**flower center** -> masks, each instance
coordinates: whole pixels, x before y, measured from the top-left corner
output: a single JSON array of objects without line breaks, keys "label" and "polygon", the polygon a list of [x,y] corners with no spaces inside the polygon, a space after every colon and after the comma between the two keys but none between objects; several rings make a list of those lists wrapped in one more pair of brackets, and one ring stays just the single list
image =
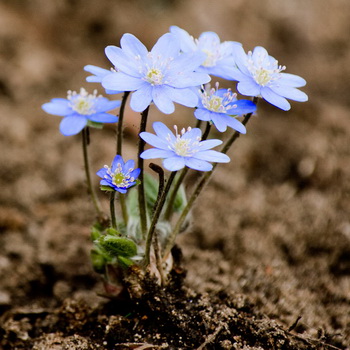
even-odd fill
[{"label": "flower center", "polygon": [[203,87],[200,91],[203,107],[211,111],[219,113],[226,113],[228,109],[232,109],[233,107],[231,103],[236,101],[236,94],[232,93],[230,89],[226,90],[228,91],[222,95],[222,97],[218,96],[217,94],[219,86],[219,83],[215,83],[215,88],[210,88],[210,84],[204,89]]},{"label": "flower center", "polygon": [[271,58],[264,55],[259,55],[253,59],[252,56],[252,52],[249,52],[248,55],[247,67],[249,71],[252,75],[257,84],[264,86],[269,85],[281,78],[281,72],[287,68],[284,66],[278,65],[278,61],[276,60],[273,61],[268,58]]},{"label": "flower center", "polygon": [[207,67],[211,67],[215,66],[217,61],[219,58],[219,54],[218,52],[214,52],[207,49],[202,49],[202,50],[207,56],[206,55],[206,59],[202,64],[202,66]]},{"label": "flower center", "polygon": [[[169,148],[173,150],[177,155],[184,157],[190,157],[194,154],[198,152],[197,148],[199,144],[200,138],[194,140],[187,138],[183,138],[186,132],[192,131],[191,130],[190,126],[187,130],[184,128],[181,130],[181,134],[178,133],[178,129],[176,125],[174,127],[176,134],[176,139],[174,143],[170,144]],[[171,139],[169,134],[168,141],[170,142]]]},{"label": "flower center", "polygon": [[[124,172],[120,163],[119,164],[118,162],[117,167],[113,174],[110,168],[106,165],[104,166],[107,170],[107,174],[111,177],[113,185],[119,188],[125,188],[129,187],[131,183],[135,182],[135,178],[130,176],[130,173],[135,169],[130,169],[129,168],[127,172]],[[108,179],[108,175],[105,175],[105,178]]]},{"label": "flower center", "polygon": [[79,94],[75,91],[68,91],[67,95],[67,99],[70,101],[70,105],[73,110],[82,115],[90,115],[96,113],[95,109],[94,111],[95,102],[98,97],[97,96],[97,90],[94,90],[93,94],[88,94],[88,92],[83,88],[81,88]]},{"label": "flower center", "polygon": [[163,78],[164,77],[161,71],[162,70],[160,70],[156,68],[152,68],[148,70],[148,71],[145,78],[147,82],[148,82],[152,85],[158,85],[162,84]]}]

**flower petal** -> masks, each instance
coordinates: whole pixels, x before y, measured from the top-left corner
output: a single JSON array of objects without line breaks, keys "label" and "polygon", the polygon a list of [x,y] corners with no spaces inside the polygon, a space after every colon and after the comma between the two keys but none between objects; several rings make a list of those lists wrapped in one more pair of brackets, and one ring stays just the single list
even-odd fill
[{"label": "flower petal", "polygon": [[132,76],[136,77],[140,76],[140,74],[138,70],[138,67],[137,62],[124,52],[121,48],[114,46],[107,46],[105,49],[105,53],[107,57],[119,71]]},{"label": "flower petal", "polygon": [[223,142],[223,141],[216,139],[211,139],[209,140],[205,140],[200,142],[200,150],[202,151],[210,149],[222,144]]},{"label": "flower petal", "polygon": [[142,57],[147,55],[148,51],[145,45],[137,38],[134,35],[127,33],[122,36],[120,43],[122,48],[124,52],[131,56],[131,57],[140,56]]},{"label": "flower petal", "polygon": [[142,87],[133,93],[130,100],[130,106],[134,111],[138,112],[142,112],[151,104],[152,100],[152,87],[149,83],[144,83]]},{"label": "flower petal", "polygon": [[176,35],[180,41],[181,50],[184,52],[189,52],[194,51],[198,48],[197,47],[193,38],[187,31],[176,26],[171,26],[170,28],[170,32]]},{"label": "flower petal", "polygon": [[98,112],[104,112],[112,110],[117,108],[121,105],[121,101],[117,100],[111,101],[106,98],[99,98],[98,101],[95,106],[95,111]]},{"label": "flower petal", "polygon": [[264,99],[273,105],[281,109],[286,111],[290,109],[291,107],[288,101],[283,97],[282,97],[274,92],[269,88],[265,87],[266,88],[261,89],[261,94]]},{"label": "flower petal", "polygon": [[60,124],[60,132],[65,136],[69,136],[77,134],[86,126],[87,122],[87,118],[80,115],[72,115],[74,116],[70,116],[63,118]]},{"label": "flower petal", "polygon": [[167,95],[162,86],[154,86],[152,90],[152,94],[153,102],[162,113],[169,114],[173,113],[175,111],[175,107],[173,102],[172,101]]},{"label": "flower petal", "polygon": [[97,175],[102,178],[104,178],[104,177],[107,173],[107,169],[105,168],[101,168],[100,170],[96,172],[96,176]]},{"label": "flower petal", "polygon": [[172,157],[174,156],[174,152],[170,150],[166,150],[155,148],[151,148],[153,149],[149,149],[141,153],[140,157],[143,159],[156,159],[160,158],[160,159]]},{"label": "flower petal", "polygon": [[130,169],[134,169],[135,167],[135,161],[131,159],[129,160],[125,163],[123,167],[123,171],[126,173],[129,172]]},{"label": "flower petal", "polygon": [[166,59],[167,58],[174,58],[180,55],[180,43],[178,39],[174,34],[170,33],[166,33],[160,37],[152,49],[151,52],[154,57],[159,56]]},{"label": "flower petal", "polygon": [[142,87],[145,83],[142,79],[125,74],[121,72],[116,72],[110,74],[106,76],[102,79],[102,86],[106,89],[120,91],[133,91],[138,89]]},{"label": "flower petal", "polygon": [[225,117],[225,115],[221,113],[212,113],[212,121],[217,129],[217,130],[221,132],[225,132],[227,128],[227,124],[224,117]]},{"label": "flower petal", "polygon": [[62,98],[61,102],[55,101],[57,102],[49,102],[42,105],[42,109],[47,113],[54,115],[61,116],[66,116],[73,113],[72,109],[69,105],[69,104],[68,100],[64,100],[67,102],[65,103],[63,103]]},{"label": "flower petal", "polygon": [[184,88],[198,86],[208,83],[211,79],[209,75],[204,73],[190,72],[184,74],[182,71],[179,75],[177,71],[176,74],[172,75],[170,79],[169,85],[176,88]]},{"label": "flower petal", "polygon": [[98,113],[96,114],[95,114],[88,116],[88,119],[94,122],[101,123],[115,123],[117,122],[119,118],[116,116],[106,113]]},{"label": "flower petal", "polygon": [[185,164],[185,161],[183,157],[178,156],[174,156],[163,160],[163,165],[167,170],[172,171],[176,171],[181,169],[184,168]]},{"label": "flower petal", "polygon": [[157,136],[148,132],[141,132],[139,136],[148,144],[154,147],[160,148],[161,149],[168,150],[169,148],[168,149],[169,144],[164,139]]},{"label": "flower petal", "polygon": [[246,134],[246,129],[244,125],[239,121],[235,118],[227,115],[225,117],[225,121],[227,125],[228,126],[237,131],[241,133],[242,134]]},{"label": "flower petal", "polygon": [[279,82],[281,85],[285,85],[293,87],[301,87],[306,85],[306,80],[301,77],[297,75],[286,73],[281,73],[281,78],[279,81]]},{"label": "flower petal", "polygon": [[227,163],[231,160],[230,159],[227,155],[217,151],[213,150],[206,150],[208,151],[204,151],[196,153],[193,157],[193,158],[207,161],[221,163]]},{"label": "flower petal", "polygon": [[170,137],[170,142],[175,142],[176,140],[176,138],[173,133],[164,123],[160,122],[154,122],[153,124],[153,128],[159,138],[166,140]]},{"label": "flower petal", "polygon": [[308,100],[308,96],[303,92],[293,87],[287,86],[271,86],[270,89],[277,94],[281,96],[295,101],[304,102]]},{"label": "flower petal", "polygon": [[204,108],[199,108],[195,110],[194,114],[197,119],[205,121],[212,121],[211,112]]},{"label": "flower petal", "polygon": [[211,171],[213,167],[211,164],[206,161],[198,159],[192,158],[186,158],[185,161],[185,165],[190,168],[195,170],[204,171]]},{"label": "flower petal", "polygon": [[234,102],[233,101],[232,106],[236,106],[235,107],[228,110],[227,109],[227,114],[230,115],[241,115],[255,112],[257,108],[256,104],[249,100],[238,100]]},{"label": "flower petal", "polygon": [[252,79],[248,79],[250,80],[240,81],[237,85],[237,89],[242,95],[251,96],[259,96],[260,94],[261,87]]},{"label": "flower petal", "polygon": [[197,94],[190,89],[184,88],[186,89],[178,89],[166,86],[164,86],[163,89],[167,96],[173,101],[187,107],[191,107],[193,108],[197,106],[198,102],[198,98]]},{"label": "flower petal", "polygon": [[120,164],[122,168],[124,165],[124,161],[122,157],[123,156],[117,155],[116,155],[113,160],[112,163],[111,167],[111,171],[113,174],[116,170],[118,166],[118,164]]}]

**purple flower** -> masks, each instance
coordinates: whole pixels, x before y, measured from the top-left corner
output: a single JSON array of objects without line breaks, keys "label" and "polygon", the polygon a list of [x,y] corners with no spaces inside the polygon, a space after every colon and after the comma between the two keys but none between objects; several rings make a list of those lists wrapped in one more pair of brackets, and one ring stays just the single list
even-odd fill
[{"label": "purple flower", "polygon": [[133,110],[139,112],[143,111],[153,102],[162,113],[169,114],[175,111],[174,102],[179,103],[188,107],[195,107],[198,102],[198,97],[194,88],[210,81],[209,75],[195,72],[206,56],[202,52],[188,53],[180,53],[180,44],[175,35],[168,33],[161,36],[150,52],[147,49],[136,37],[131,34],[124,34],[121,39],[121,48],[114,46],[108,46],[105,51],[108,58],[114,64],[116,72],[105,76],[102,80],[103,87],[110,90],[125,91],[134,91],[131,97],[130,105]]},{"label": "purple flower", "polygon": [[116,155],[110,167],[106,165],[97,172],[97,175],[103,179],[100,181],[101,189],[104,190],[113,190],[117,191],[121,193],[126,193],[129,188],[135,186],[137,183],[137,178],[141,172],[139,168],[134,169],[135,167],[135,163],[133,160],[129,160],[125,163],[120,155]]},{"label": "purple flower", "polygon": [[212,166],[209,162],[215,162],[226,163],[231,160],[227,155],[210,149],[223,143],[216,139],[201,141],[202,131],[198,128],[194,128],[182,129],[180,135],[175,125],[175,136],[172,132],[166,125],[160,122],[156,122],[152,125],[156,135],[146,132],[140,133],[140,137],[146,142],[154,147],[143,152],[140,157],[144,159],[149,159],[162,158],[164,167],[170,171],[178,171],[186,166],[193,169],[203,171],[208,171],[212,170]]},{"label": "purple flower", "polygon": [[242,47],[240,43],[232,41],[226,41],[221,43],[218,35],[213,32],[203,32],[198,39],[194,39],[187,31],[176,26],[170,26],[170,32],[174,34],[179,38],[181,45],[181,50],[186,53],[191,52],[202,52],[206,55],[200,67],[196,69],[197,72],[201,72],[220,77],[226,79],[230,79],[234,71],[234,53],[237,47]]},{"label": "purple flower", "polygon": [[242,48],[237,49],[235,60],[237,68],[231,79],[238,81],[237,90],[242,94],[248,96],[254,96],[261,97],[273,105],[283,110],[289,110],[291,107],[287,99],[303,102],[308,101],[308,96],[297,88],[305,85],[306,81],[297,75],[282,73],[287,67],[279,65],[277,60],[271,56],[269,56],[267,51],[263,47],[257,46],[253,51],[246,54]]},{"label": "purple flower", "polygon": [[219,84],[217,82],[215,89],[208,86],[199,91],[200,96],[198,108],[194,112],[195,117],[200,120],[212,122],[220,132],[225,132],[228,126],[241,133],[246,134],[246,127],[234,117],[245,114],[255,112],[256,106],[252,101],[246,100],[237,100],[235,93],[232,93],[230,89],[218,89]]},{"label": "purple flower", "polygon": [[60,124],[60,132],[65,136],[69,136],[77,134],[86,126],[94,126],[95,123],[101,124],[102,123],[114,123],[118,121],[118,117],[105,112],[115,109],[120,106],[121,102],[119,101],[111,101],[106,98],[101,96],[97,96],[97,91],[95,90],[93,94],[88,94],[85,89],[81,88],[80,93],[68,91],[67,99],[59,98],[52,99],[51,102],[42,105],[42,109],[47,113],[64,117]]}]

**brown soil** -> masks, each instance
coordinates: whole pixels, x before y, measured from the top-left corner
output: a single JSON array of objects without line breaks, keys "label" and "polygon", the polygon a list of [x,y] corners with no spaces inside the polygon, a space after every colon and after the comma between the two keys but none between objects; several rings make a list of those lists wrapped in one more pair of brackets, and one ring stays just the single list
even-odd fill
[{"label": "brown soil", "polygon": [[[0,148],[0,348],[7,349],[260,349],[349,349],[350,339],[350,132],[348,91],[350,86],[350,3],[346,0],[275,1],[243,0],[212,2],[208,0],[194,1],[86,1],[2,0],[0,4]],[[149,291],[137,300],[123,299],[109,300],[100,296],[103,291],[102,282],[92,270],[89,259],[90,247],[89,228],[94,221],[94,212],[86,194],[79,137],[64,138],[58,131],[59,118],[47,115],[40,109],[41,104],[55,97],[64,97],[67,89],[92,88],[84,80],[83,65],[92,64],[109,67],[102,50],[109,44],[119,45],[119,38],[125,32],[133,33],[149,46],[174,23],[197,36],[205,30],[214,30],[225,40],[238,40],[248,49],[261,44],[293,73],[303,76],[308,82],[309,103],[292,103],[292,110],[286,113],[261,102],[258,115],[249,123],[247,135],[240,138],[230,153],[233,162],[219,167],[210,186],[206,188],[193,214],[193,223],[188,232],[179,237],[178,246],[183,255],[181,266],[174,271],[172,283],[167,289],[160,289],[150,281],[144,288]],[[114,151],[114,129],[106,126],[104,132],[93,130],[91,153],[94,170],[109,163]],[[135,153],[135,129],[132,121],[139,117],[128,110],[128,143],[125,150],[130,159]],[[191,117],[184,109],[178,108],[186,119]],[[165,118],[152,109],[153,118]],[[101,194],[106,211],[109,201]]]}]

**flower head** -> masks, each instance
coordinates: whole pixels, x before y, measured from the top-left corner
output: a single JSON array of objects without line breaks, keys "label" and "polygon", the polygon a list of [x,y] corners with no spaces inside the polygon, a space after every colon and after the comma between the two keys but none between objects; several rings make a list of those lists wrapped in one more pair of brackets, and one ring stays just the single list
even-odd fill
[{"label": "flower head", "polygon": [[68,136],[78,134],[85,126],[89,125],[93,126],[95,122],[101,124],[104,123],[114,123],[118,121],[119,118],[106,112],[116,108],[120,106],[120,101],[111,101],[106,98],[101,96],[97,96],[97,91],[95,90],[91,95],[83,88],[81,88],[79,93],[70,91],[68,91],[67,99],[59,98],[52,99],[51,102],[42,105],[42,109],[47,113],[64,117],[60,124],[60,130],[63,135]]},{"label": "flower head", "polygon": [[208,162],[219,162],[226,163],[231,160],[227,155],[210,149],[223,143],[216,139],[201,141],[201,130],[197,128],[182,129],[180,133],[175,125],[175,134],[164,124],[160,122],[156,122],[152,125],[156,135],[146,132],[140,133],[140,137],[146,142],[154,147],[143,152],[140,157],[144,159],[149,159],[162,158],[164,167],[170,171],[176,171],[186,166],[193,169],[203,171],[208,171],[212,170],[212,165]]},{"label": "flower head", "polygon": [[203,52],[205,55],[200,67],[196,69],[196,71],[205,73],[220,77],[228,80],[234,71],[234,53],[237,47],[241,47],[241,43],[230,41],[221,42],[219,36],[213,32],[203,32],[198,39],[194,39],[187,31],[176,26],[170,26],[170,32],[174,34],[179,38],[182,52]]},{"label": "flower head", "polygon": [[110,167],[106,165],[97,172],[97,175],[102,178],[100,184],[103,190],[113,190],[117,191],[121,193],[126,193],[129,188],[137,184],[137,178],[141,172],[139,168],[134,169],[135,167],[135,163],[133,160],[129,160],[125,163],[120,155],[116,155]]},{"label": "flower head", "polygon": [[244,125],[235,118],[235,116],[239,116],[247,113],[251,113],[256,110],[256,106],[252,101],[246,100],[237,100],[237,94],[232,93],[231,89],[218,89],[219,84],[217,83],[215,89],[208,86],[199,90],[200,99],[199,100],[199,104],[194,114],[197,119],[212,122],[219,131],[222,132],[226,131],[228,126],[237,131],[244,134],[246,133],[246,129]]},{"label": "flower head", "polygon": [[308,96],[297,88],[305,85],[306,81],[302,78],[296,75],[284,73],[283,72],[287,67],[279,65],[277,60],[271,56],[269,56],[267,51],[262,47],[257,46],[253,51],[246,54],[242,48],[236,50],[236,55],[235,60],[237,68],[231,78],[238,81],[237,90],[242,94],[248,96],[256,96],[264,98],[265,100],[283,110],[289,110],[291,106],[287,100],[287,98],[295,101],[304,102],[308,100]]},{"label": "flower head", "polygon": [[114,46],[108,46],[105,51],[108,58],[114,65],[116,70],[114,73],[106,75],[102,80],[103,87],[110,90],[125,91],[134,91],[131,97],[130,105],[133,110],[139,112],[143,111],[153,102],[161,112],[168,114],[173,113],[175,109],[173,102],[179,103],[188,107],[195,107],[198,102],[198,97],[193,88],[210,81],[209,75],[195,71],[203,61],[205,57],[204,53],[198,52],[183,54],[180,53],[180,44],[175,35],[168,33],[161,36],[150,52],[147,49],[136,37],[131,34],[124,34],[121,40],[121,48]]}]

